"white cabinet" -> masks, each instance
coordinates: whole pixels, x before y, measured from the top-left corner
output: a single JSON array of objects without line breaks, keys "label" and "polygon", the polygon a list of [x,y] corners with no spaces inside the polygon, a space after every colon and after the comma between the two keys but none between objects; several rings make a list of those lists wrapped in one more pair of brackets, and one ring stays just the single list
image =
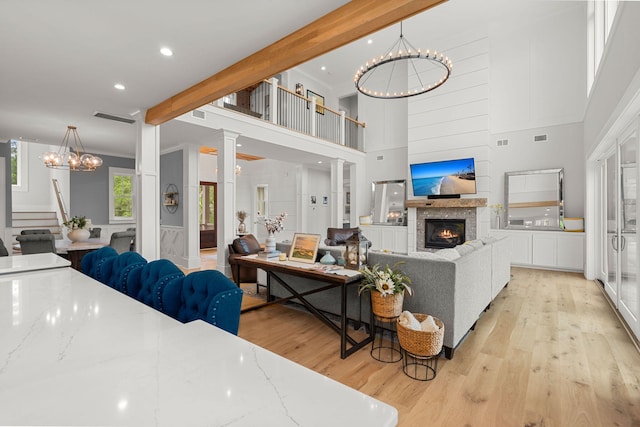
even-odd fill
[{"label": "white cabinet", "polygon": [[491,230],[491,234],[497,236],[509,236],[512,244],[512,265],[546,268],[571,271],[584,271],[584,232],[562,232],[527,230]]},{"label": "white cabinet", "polygon": [[360,228],[363,234],[368,240],[372,242],[371,250],[381,250],[404,253],[407,253],[408,243],[408,232],[406,226],[387,226],[361,225]]}]

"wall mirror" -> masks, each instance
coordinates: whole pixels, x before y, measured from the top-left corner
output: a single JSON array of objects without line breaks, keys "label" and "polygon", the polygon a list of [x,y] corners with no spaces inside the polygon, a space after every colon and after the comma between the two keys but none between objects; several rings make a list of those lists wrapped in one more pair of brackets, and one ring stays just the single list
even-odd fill
[{"label": "wall mirror", "polygon": [[388,181],[376,181],[372,183],[372,220],[373,224],[382,225],[397,225],[401,226],[406,225],[406,209],[405,205],[406,195],[406,180],[390,180]]},{"label": "wall mirror", "polygon": [[507,223],[507,228],[518,229],[562,230],[562,224],[564,212],[563,189],[563,168],[513,172],[505,172],[505,192]]}]

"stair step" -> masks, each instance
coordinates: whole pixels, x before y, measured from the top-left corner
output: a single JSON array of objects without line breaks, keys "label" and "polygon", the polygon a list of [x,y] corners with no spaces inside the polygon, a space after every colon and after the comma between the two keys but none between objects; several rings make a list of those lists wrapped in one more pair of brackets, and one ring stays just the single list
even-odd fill
[{"label": "stair step", "polygon": [[29,219],[53,219],[57,220],[57,212],[12,212],[12,220]]},{"label": "stair step", "polygon": [[18,220],[12,220],[12,228],[41,228],[56,227],[60,227],[60,222],[56,219],[22,219]]}]

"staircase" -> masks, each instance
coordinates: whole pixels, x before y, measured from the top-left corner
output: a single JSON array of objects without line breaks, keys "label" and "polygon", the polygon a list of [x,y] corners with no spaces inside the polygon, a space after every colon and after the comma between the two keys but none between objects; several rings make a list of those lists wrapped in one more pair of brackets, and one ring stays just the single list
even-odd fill
[{"label": "staircase", "polygon": [[21,234],[21,230],[36,229],[48,229],[55,235],[56,239],[62,239],[62,228],[57,217],[57,212],[12,212],[12,225],[14,237]]}]

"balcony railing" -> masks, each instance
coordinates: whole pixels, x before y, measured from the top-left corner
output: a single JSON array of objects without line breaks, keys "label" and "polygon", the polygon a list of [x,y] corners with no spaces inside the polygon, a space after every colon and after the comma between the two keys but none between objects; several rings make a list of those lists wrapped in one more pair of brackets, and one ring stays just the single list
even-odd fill
[{"label": "balcony railing", "polygon": [[[273,79],[272,81],[265,80],[259,84],[227,96],[212,104],[247,114],[259,119],[279,125],[294,131],[359,150],[364,152],[364,123],[345,116],[344,112],[338,112],[320,103],[316,97],[307,98],[277,84],[277,80]],[[275,102],[271,103],[272,98]]]}]

